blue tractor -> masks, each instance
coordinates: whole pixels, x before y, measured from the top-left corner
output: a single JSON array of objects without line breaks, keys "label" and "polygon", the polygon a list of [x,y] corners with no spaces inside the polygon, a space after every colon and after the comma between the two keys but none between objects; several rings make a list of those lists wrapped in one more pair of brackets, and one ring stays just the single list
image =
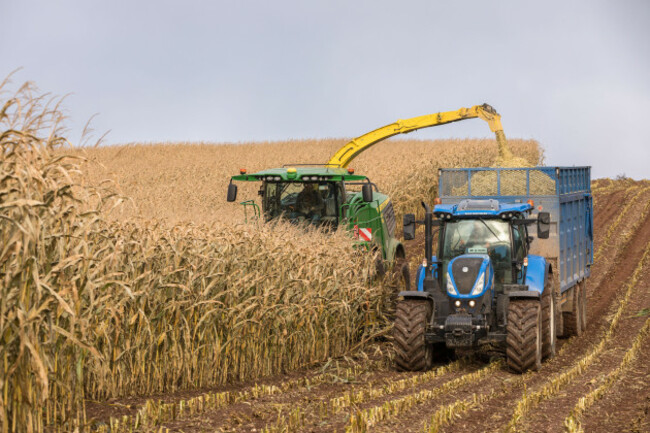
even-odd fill
[{"label": "blue tractor", "polygon": [[555,356],[556,336],[580,335],[586,327],[586,283],[593,260],[593,217],[589,167],[535,167],[531,168],[494,168],[444,169],[439,172],[439,196],[433,209],[423,203],[425,217],[417,222],[413,214],[404,215],[404,239],[414,239],[416,225],[423,225],[425,232],[425,255],[416,275],[417,290],[400,292],[398,300],[393,333],[397,369],[410,371],[430,368],[435,354],[452,349],[458,352],[477,351],[505,356],[509,367],[517,373],[539,369],[543,358]]}]

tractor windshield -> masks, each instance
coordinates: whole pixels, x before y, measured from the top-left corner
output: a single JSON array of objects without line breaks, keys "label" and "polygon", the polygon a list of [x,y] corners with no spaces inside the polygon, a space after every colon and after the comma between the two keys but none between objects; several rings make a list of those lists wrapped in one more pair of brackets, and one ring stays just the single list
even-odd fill
[{"label": "tractor windshield", "polygon": [[338,212],[341,201],[342,193],[340,185],[334,182],[323,181],[319,182],[265,182],[263,186],[263,205],[266,221],[280,217],[286,218],[294,222],[305,222],[317,225],[337,226],[338,220]]},{"label": "tractor windshield", "polygon": [[491,219],[465,219],[445,224],[443,243],[441,247],[441,257],[445,269],[450,260],[460,255],[467,254],[487,254],[490,258],[495,271],[495,283],[508,284],[512,283],[511,233],[509,222]]}]

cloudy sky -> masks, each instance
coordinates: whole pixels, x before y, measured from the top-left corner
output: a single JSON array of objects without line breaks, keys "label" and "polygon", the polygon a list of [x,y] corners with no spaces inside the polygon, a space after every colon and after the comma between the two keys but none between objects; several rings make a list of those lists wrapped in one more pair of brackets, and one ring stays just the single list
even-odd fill
[{"label": "cloudy sky", "polygon": [[[353,137],[394,120],[488,102],[500,111],[507,136],[538,139],[545,149],[548,165],[593,165],[593,177],[612,177],[623,173],[636,179],[650,177],[650,0],[522,1],[320,1],[76,0],[0,0],[0,78],[21,66],[13,81],[33,80],[42,90],[61,95],[72,93],[67,102],[72,138],[77,137],[86,121],[97,112],[93,125],[98,132],[110,131],[106,144],[142,141],[199,141],[229,142],[316,137]],[[490,137],[488,126],[478,119],[410,134],[414,138]]]}]

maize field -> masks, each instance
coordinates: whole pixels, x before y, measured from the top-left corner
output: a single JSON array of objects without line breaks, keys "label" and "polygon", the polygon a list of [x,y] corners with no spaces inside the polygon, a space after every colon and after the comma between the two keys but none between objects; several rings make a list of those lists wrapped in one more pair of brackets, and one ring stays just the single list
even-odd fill
[{"label": "maize field", "polygon": [[[650,431],[650,385],[647,366],[650,359],[650,182],[603,179],[593,181],[595,261],[588,287],[589,325],[583,336],[559,341],[559,352],[538,371],[514,376],[497,359],[487,363],[465,358],[442,362],[427,372],[405,373],[394,371],[392,359],[389,312],[393,287],[374,277],[373,257],[356,252],[347,232],[304,231],[287,224],[244,223],[242,207],[226,202],[225,192],[229,177],[245,167],[249,172],[290,163],[323,161],[346,140],[340,139],[235,144],[181,143],[128,144],[123,146],[76,147],[66,139],[65,120],[58,100],[43,96],[29,83],[12,92],[7,81],[0,86],[0,276],[2,294],[0,300],[0,432],[317,432],[568,431]],[[397,217],[418,210],[420,200],[431,202],[436,195],[437,168],[499,165],[495,140],[389,140],[376,145],[352,163],[357,172],[369,176],[394,202]],[[543,153],[535,141],[509,139],[515,157],[531,166],[543,162]],[[240,195],[255,198],[256,186],[241,186]],[[420,247],[410,247],[409,258],[421,257]]]}]

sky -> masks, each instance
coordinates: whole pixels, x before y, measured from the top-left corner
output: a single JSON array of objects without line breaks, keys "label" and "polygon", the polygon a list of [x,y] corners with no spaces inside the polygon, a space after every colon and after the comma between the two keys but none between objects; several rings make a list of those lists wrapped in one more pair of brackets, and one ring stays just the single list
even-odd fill
[{"label": "sky", "polygon": [[[296,138],[354,137],[399,119],[487,103],[499,110],[507,137],[537,139],[545,149],[546,165],[592,165],[592,178],[623,176],[639,179],[650,176],[650,0],[478,1],[334,1],[62,0],[0,0],[0,79],[20,67],[11,80],[17,85],[30,79],[44,92],[67,96],[66,104],[71,138],[77,140],[85,123],[94,115],[92,125],[98,136],[108,131],[104,144],[170,141],[239,142]],[[493,137],[486,124],[479,119],[413,132],[408,138]]]}]

